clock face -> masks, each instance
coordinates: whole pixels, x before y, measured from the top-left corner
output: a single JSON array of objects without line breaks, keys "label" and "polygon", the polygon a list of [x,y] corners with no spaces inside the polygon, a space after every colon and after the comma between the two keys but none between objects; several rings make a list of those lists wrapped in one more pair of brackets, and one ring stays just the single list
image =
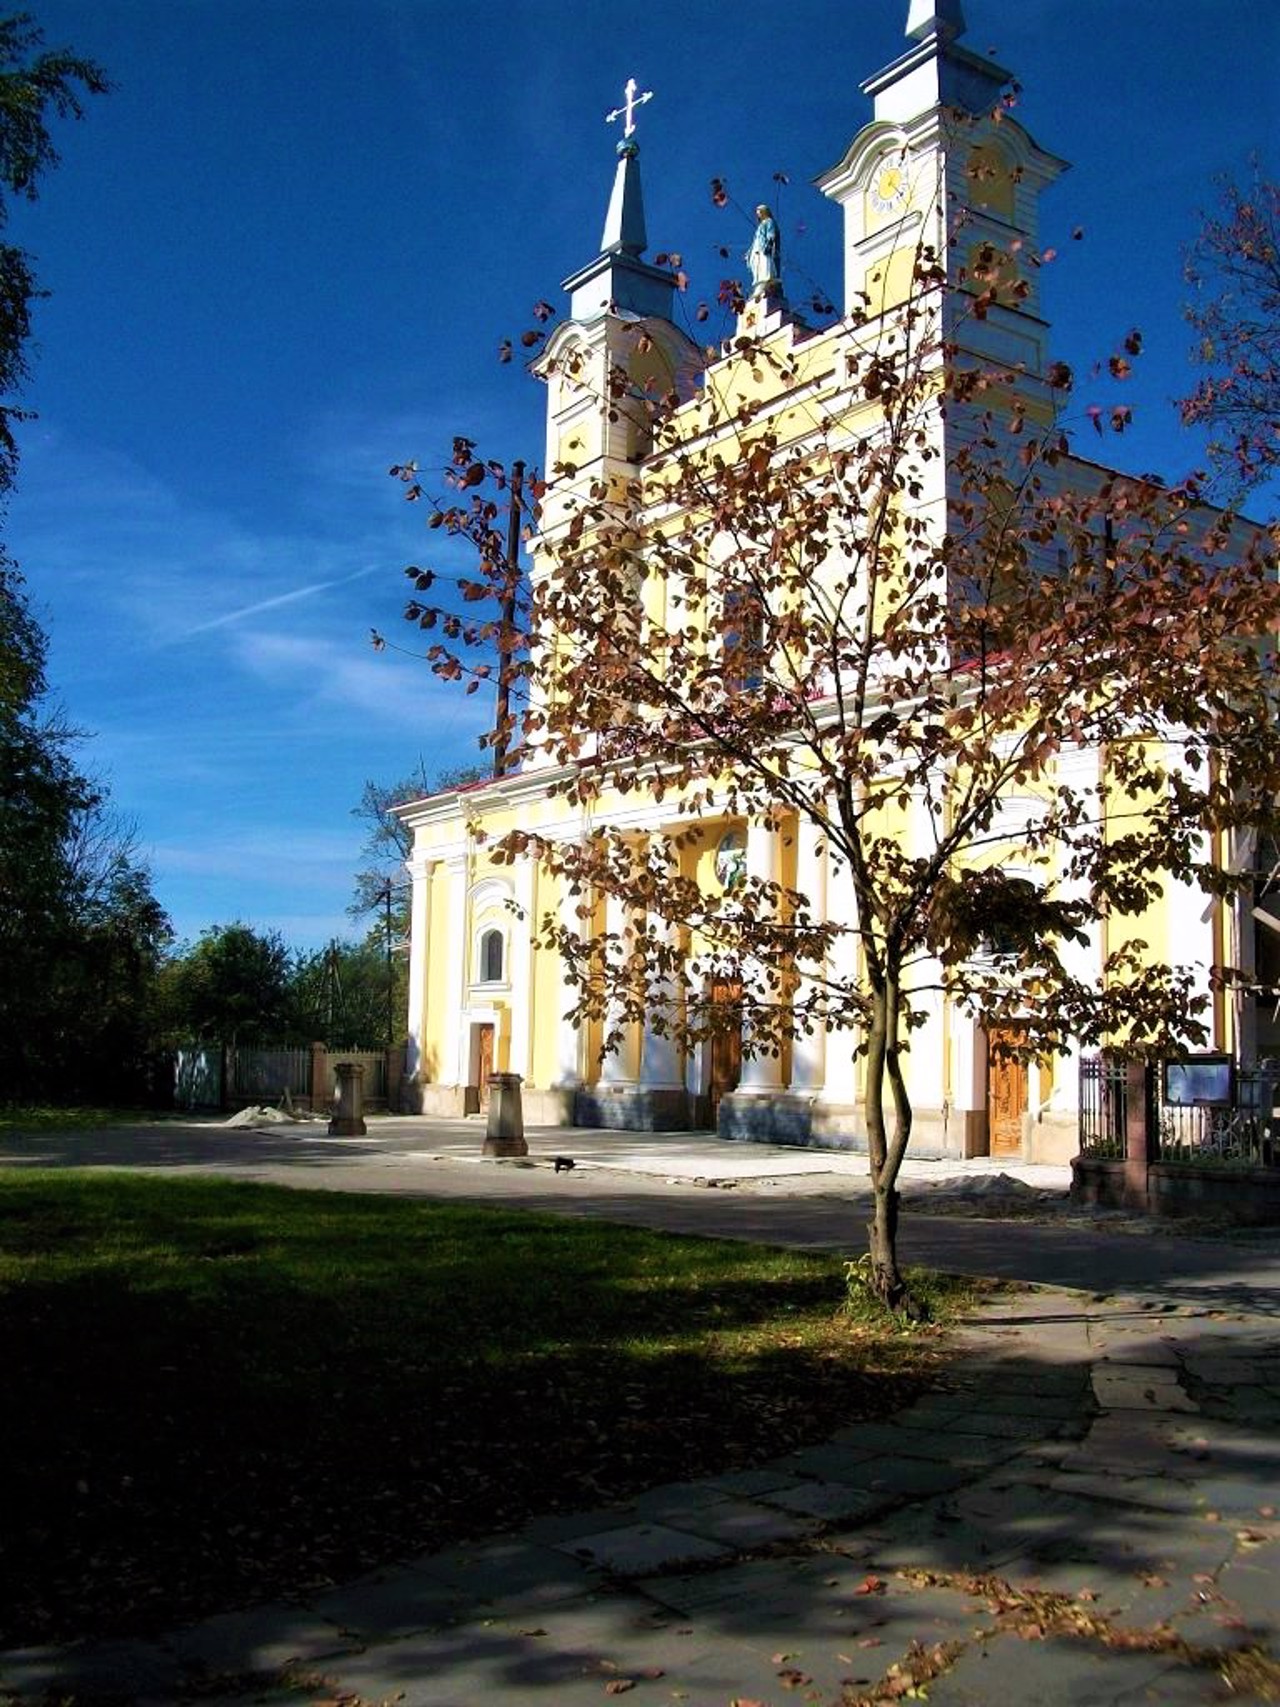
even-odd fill
[{"label": "clock face", "polygon": [[907,199],[908,183],[905,167],[895,162],[879,166],[871,183],[870,198],[872,206],[878,211],[884,213],[897,211],[904,207]]}]

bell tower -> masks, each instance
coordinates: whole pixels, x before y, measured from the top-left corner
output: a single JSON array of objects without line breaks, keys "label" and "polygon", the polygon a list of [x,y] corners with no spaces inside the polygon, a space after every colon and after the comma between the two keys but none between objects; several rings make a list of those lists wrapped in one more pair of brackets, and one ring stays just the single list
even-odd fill
[{"label": "bell tower", "polygon": [[873,102],[873,118],[854,138],[843,158],[817,179],[818,187],[844,209],[844,312],[873,319],[900,307],[919,287],[916,264],[921,257],[943,269],[952,299],[948,312],[956,341],[977,359],[1018,367],[1034,377],[1044,372],[1048,326],[1041,316],[1038,272],[1040,196],[1068,164],[1040,147],[1013,117],[1005,93],[1013,82],[1007,69],[962,45],[965,24],[960,0],[909,0],[905,52],[861,86]]},{"label": "bell tower", "polygon": [[547,343],[534,368],[548,383],[546,466],[549,488],[543,508],[543,532],[555,526],[557,502],[591,488],[602,495],[624,487],[650,449],[647,398],[690,394],[702,360],[699,348],[672,320],[675,273],[644,260],[647,238],[635,122],[636,109],[652,96],[629,79],[623,104],[608,119],[625,121],[598,255],[562,283],[570,298],[568,316]]}]

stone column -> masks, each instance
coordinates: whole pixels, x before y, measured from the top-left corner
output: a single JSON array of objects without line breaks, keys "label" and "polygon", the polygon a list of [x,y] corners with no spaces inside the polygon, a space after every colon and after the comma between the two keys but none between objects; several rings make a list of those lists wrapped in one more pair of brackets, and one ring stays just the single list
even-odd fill
[{"label": "stone column", "polygon": [[469,954],[467,906],[468,857],[464,852],[449,858],[446,862],[448,877],[448,937],[446,1003],[439,1082],[446,1085],[466,1085],[467,1069],[462,1063],[462,1010],[464,1006]]},{"label": "stone column", "polygon": [[[746,871],[748,879],[777,882],[780,866],[780,835],[772,821],[752,821],[747,829]],[[739,1091],[758,1092],[778,1091],[782,1085],[780,1060],[777,1056],[748,1054],[752,1018],[748,1007],[744,1020],[744,1053],[739,1084]],[[763,969],[748,962],[744,966],[744,993],[749,1004],[753,983],[758,994],[767,996],[768,986]]]},{"label": "stone column", "polygon": [[412,881],[407,1037],[404,1072],[412,1079],[420,1081],[423,1069],[427,1016],[427,979],[430,949],[430,891],[435,862],[414,860],[409,863]]},{"label": "stone column", "polygon": [[[817,923],[825,922],[827,904],[826,851],[824,836],[818,825],[806,816],[801,816],[798,827],[797,864],[795,888],[806,899],[810,917]],[[825,1030],[820,1025],[812,1034],[805,1035],[797,1031],[793,1038],[791,1088],[797,1091],[815,1093],[823,1088],[825,1072]],[[796,992],[797,1007],[803,1005],[815,990],[813,979],[802,975],[798,980]]]},{"label": "stone column", "polygon": [[[642,1034],[640,1083],[647,1088],[680,1089],[683,1085],[681,1055],[677,1040],[668,1035],[659,1035],[646,1023]],[[650,838],[651,862],[653,869],[678,874],[678,861],[669,837],[660,832]],[[653,1004],[664,1006],[670,1019],[674,1019],[677,994],[675,982],[670,977],[651,984]],[[656,922],[663,943],[673,946],[678,940],[678,925],[659,916]]]}]

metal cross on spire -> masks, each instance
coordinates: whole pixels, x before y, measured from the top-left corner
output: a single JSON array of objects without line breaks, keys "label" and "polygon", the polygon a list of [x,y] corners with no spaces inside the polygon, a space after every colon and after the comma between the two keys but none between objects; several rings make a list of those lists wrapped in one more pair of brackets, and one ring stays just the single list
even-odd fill
[{"label": "metal cross on spire", "polygon": [[634,114],[636,109],[653,98],[653,90],[637,94],[637,85],[634,77],[629,77],[624,89],[625,103],[606,114],[606,122],[613,122],[620,117],[624,118],[624,139],[632,136],[635,130]]}]

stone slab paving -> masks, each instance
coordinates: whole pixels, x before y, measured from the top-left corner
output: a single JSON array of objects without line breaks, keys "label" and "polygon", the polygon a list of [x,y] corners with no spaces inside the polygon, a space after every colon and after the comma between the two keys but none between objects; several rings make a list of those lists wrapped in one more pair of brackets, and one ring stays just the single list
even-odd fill
[{"label": "stone slab paving", "polygon": [[0,1654],[0,1703],[141,1707],[199,1699],[207,1707],[323,1703],[352,1707],[516,1707],[534,1700],[574,1707],[624,1694],[642,1704],[819,1703],[851,1707],[912,1697],[951,1707],[988,1702],[1103,1704],[1279,1700],[1280,1446],[1272,1419],[1280,1402],[1276,1319],[1212,1307],[1151,1311],[1139,1301],[1041,1290],[999,1299],[962,1332],[938,1389],[895,1417],[745,1471],[653,1489],[624,1505],[541,1520],[522,1533],[401,1563],[297,1604],[234,1611],[158,1639]]}]

